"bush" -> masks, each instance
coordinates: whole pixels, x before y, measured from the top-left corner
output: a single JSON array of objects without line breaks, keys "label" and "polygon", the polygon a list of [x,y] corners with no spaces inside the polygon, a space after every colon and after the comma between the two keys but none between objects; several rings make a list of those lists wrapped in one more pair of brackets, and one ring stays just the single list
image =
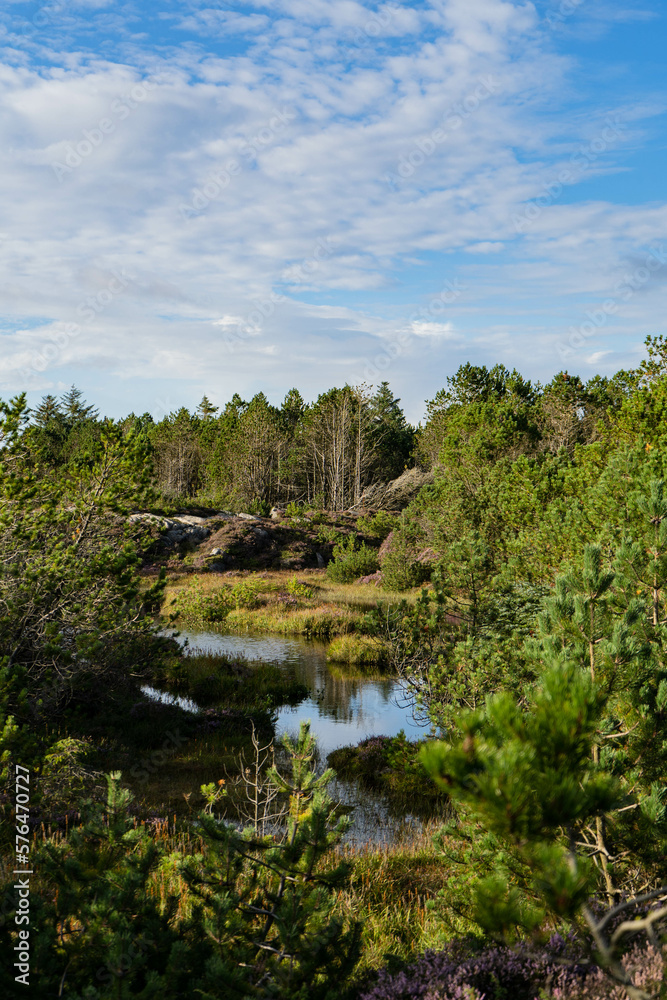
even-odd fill
[{"label": "bush", "polygon": [[316,541],[322,544],[335,544],[344,541],[346,536],[336,527],[331,525],[320,524],[316,536]]},{"label": "bush", "polygon": [[294,597],[310,598],[313,594],[312,588],[306,584],[298,581],[296,575],[287,582],[287,592]]},{"label": "bush", "polygon": [[237,603],[230,587],[226,586],[212,592],[204,592],[201,580],[196,575],[187,587],[183,587],[177,594],[172,603],[172,613],[176,614],[179,620],[188,625],[197,625],[214,624],[224,621],[230,611]]},{"label": "bush", "polygon": [[[441,952],[428,951],[415,963],[399,973],[391,974],[386,970],[380,971],[377,983],[371,989],[360,994],[359,1000],[483,1000],[497,1000],[508,997],[518,1000],[534,1000],[538,997],[565,1000],[624,1000],[628,995],[622,986],[614,986],[602,970],[588,962],[580,946],[570,937],[566,939],[556,933],[541,952],[535,948],[496,946],[480,947],[471,941],[452,942]],[[623,959],[624,965],[644,987],[660,984],[663,975],[664,960],[659,951],[650,945],[636,945]]]},{"label": "bush", "polygon": [[352,582],[357,578],[374,573],[379,567],[378,555],[376,550],[363,543],[358,547],[354,536],[349,536],[347,541],[336,544],[333,551],[334,560],[327,566],[327,577],[333,581],[340,583]]},{"label": "bush", "polygon": [[377,538],[382,541],[398,526],[398,518],[396,514],[388,511],[380,510],[374,514],[370,514],[358,519],[356,523],[357,530],[362,533]]},{"label": "bush", "polygon": [[418,547],[413,540],[401,531],[395,531],[392,537],[390,547],[382,561],[382,586],[384,590],[404,591],[420,585],[430,579],[432,568],[430,564],[420,562],[418,558]]}]

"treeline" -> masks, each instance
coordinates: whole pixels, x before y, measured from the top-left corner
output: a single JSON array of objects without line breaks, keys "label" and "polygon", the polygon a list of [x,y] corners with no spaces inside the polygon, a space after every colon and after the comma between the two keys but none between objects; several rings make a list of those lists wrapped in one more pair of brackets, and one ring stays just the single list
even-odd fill
[{"label": "treeline", "polygon": [[[329,390],[307,405],[297,389],[290,390],[281,407],[272,406],[261,392],[247,403],[236,393],[220,413],[205,396],[193,414],[184,407],[157,422],[147,413],[120,421],[126,429],[143,432],[151,447],[156,487],[166,500],[193,500],[228,507],[244,507],[265,514],[272,505],[293,502],[341,511],[358,502],[365,488],[374,481],[395,478],[414,460],[415,432],[406,421],[398,399],[394,398],[386,382],[375,391],[347,386]],[[55,469],[82,455],[99,435],[103,425],[94,409],[83,401],[81,391],[73,387],[60,400],[47,395],[33,413],[30,433],[35,447]]]},{"label": "treeline", "polygon": [[[333,388],[307,404],[298,389],[291,389],[280,406],[273,406],[261,392],[246,402],[237,393],[220,411],[205,395],[193,414],[185,406],[156,422],[150,414],[127,416],[119,425],[143,433],[151,448],[155,486],[166,501],[190,501],[266,513],[271,506],[293,503],[337,511],[359,504],[365,490],[374,483],[392,480],[412,465],[428,468],[447,463],[446,455],[473,444],[475,451],[489,461],[557,454],[562,449],[571,456],[577,446],[599,441],[642,384],[643,372],[620,372],[611,379],[596,376],[586,384],[577,376],[561,371],[545,387],[499,365],[489,368],[465,364],[427,404],[424,424],[412,427],[386,381],[374,390],[366,386]],[[81,391],[73,387],[59,400],[48,394],[31,415],[30,435],[42,458],[56,470],[83,456],[105,426],[95,409],[83,400]],[[655,355],[660,347],[649,343]]]}]

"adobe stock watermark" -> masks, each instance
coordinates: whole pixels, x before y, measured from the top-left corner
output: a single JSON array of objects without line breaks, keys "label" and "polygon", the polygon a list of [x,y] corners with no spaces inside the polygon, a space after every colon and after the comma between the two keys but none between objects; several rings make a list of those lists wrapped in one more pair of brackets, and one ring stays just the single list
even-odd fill
[{"label": "adobe stock watermark", "polygon": [[[20,377],[28,381],[42,373],[55,362],[60,355],[85,329],[77,322],[59,323],[59,328],[51,334],[51,341],[38,352],[33,352],[29,366],[18,369]],[[85,324],[91,322],[104,311],[114,299],[125,291],[134,278],[123,268],[111,269],[110,277],[105,286],[93,295],[86,296],[76,307],[76,313]]]},{"label": "adobe stock watermark", "polygon": [[177,730],[174,732],[168,731],[161,749],[154,750],[131,768],[130,774],[135,780],[141,783],[146,783],[167,761],[182,745],[187,743],[187,738]]},{"label": "adobe stock watermark", "polygon": [[242,173],[244,166],[256,159],[260,151],[272,144],[289,123],[297,118],[295,109],[283,107],[275,110],[267,123],[259,128],[252,137],[244,139],[239,151],[239,158],[233,157],[228,160],[219,168],[209,173],[202,185],[193,189],[190,201],[179,206],[179,212],[182,219],[187,220],[200,215],[212,202],[220,198],[231,183],[232,178]]},{"label": "adobe stock watermark", "polygon": [[[272,290],[269,296],[253,301],[254,308],[244,317],[230,317],[217,321],[216,325],[226,328],[222,339],[230,352],[251,338],[261,335],[264,323],[273,315],[277,306],[287,301],[287,296],[280,292]],[[297,285],[305,282],[318,271],[324,261],[334,253],[339,245],[339,240],[329,235],[319,239],[312,253],[297,264],[291,265],[284,270],[281,277],[282,282],[287,285]]]},{"label": "adobe stock watermark", "polygon": [[378,39],[394,20],[396,14],[401,8],[395,5],[386,5],[372,14],[364,24],[348,30],[347,37],[350,42],[358,47],[365,47],[376,44]]},{"label": "adobe stock watermark", "polygon": [[566,186],[576,183],[590,166],[605,152],[622,139],[622,131],[628,127],[616,117],[609,116],[606,120],[606,127],[588,144],[583,144],[569,158],[570,167],[563,167],[555,178],[543,184],[543,193],[526,204],[522,212],[513,215],[514,232],[523,233],[540,217],[544,209],[554,204],[562,195]]},{"label": "adobe stock watermark", "polygon": [[83,129],[81,133],[82,138],[75,142],[66,144],[63,159],[50,162],[51,167],[60,184],[90,157],[96,149],[100,147],[107,137],[115,132],[119,123],[124,121],[146,100],[149,95],[162,81],[161,74],[148,78],[132,86],[129,93],[115,99],[110,103],[108,115],[100,118],[95,125]]},{"label": "adobe stock watermark", "polygon": [[[395,340],[389,341],[380,352],[371,359],[364,358],[363,379],[372,382],[376,382],[398,358],[402,356],[418,336],[413,332],[415,325],[420,323],[441,322],[444,312],[467,290],[469,286],[462,284],[459,279],[451,280],[447,279],[444,283],[439,293],[431,299],[427,305],[412,313],[408,320],[411,330],[400,333]],[[362,380],[358,379],[355,385]]]},{"label": "adobe stock watermark", "polygon": [[551,8],[546,12],[545,17],[546,22],[552,29],[566,21],[586,0],[561,0],[560,4],[556,7]]},{"label": "adobe stock watermark", "polygon": [[586,320],[577,326],[570,326],[568,339],[556,347],[562,360],[570,360],[576,352],[584,346],[587,339],[592,337],[607,324],[609,318],[617,313],[620,304],[630,301],[637,291],[646,285],[654,274],[667,264],[667,252],[661,247],[649,249],[642,265],[636,268],[632,273],[624,275],[622,280],[614,288],[613,295],[606,299],[595,308],[585,311]]},{"label": "adobe stock watermark", "polygon": [[467,119],[471,117],[488,98],[500,92],[500,83],[491,76],[482,77],[475,88],[459,102],[453,104],[440,125],[429,133],[416,141],[411,151],[400,156],[395,173],[387,173],[382,178],[393,190],[397,190],[404,181],[412,177],[427,159],[431,157],[438,147],[447,142],[450,135],[461,127]]},{"label": "adobe stock watermark", "polygon": [[35,29],[42,29],[56,24],[61,18],[61,14],[67,14],[69,4],[56,1],[45,5],[35,12],[29,20],[21,20],[19,26],[23,34],[34,33]]}]

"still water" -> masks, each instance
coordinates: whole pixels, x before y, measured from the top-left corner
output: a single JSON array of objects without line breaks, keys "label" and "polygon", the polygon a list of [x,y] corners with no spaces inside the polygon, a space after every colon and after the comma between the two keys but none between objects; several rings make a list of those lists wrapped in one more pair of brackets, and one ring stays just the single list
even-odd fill
[{"label": "still water", "polygon": [[354,679],[333,675],[326,661],[326,645],[320,642],[293,637],[244,634],[234,635],[205,632],[183,631],[180,640],[188,639],[189,648],[243,656],[249,659],[283,663],[293,668],[297,679],[309,689],[309,697],[295,707],[284,707],[278,711],[278,732],[298,732],[300,721],[309,720],[323,757],[340,746],[355,745],[367,736],[378,735],[396,736],[402,729],[410,739],[418,739],[425,731],[414,723],[410,707],[401,696],[400,684],[390,679]]},{"label": "still water", "polygon": [[[327,754],[342,746],[355,745],[367,736],[378,735],[394,736],[403,730],[410,740],[424,735],[424,729],[414,723],[410,707],[402,697],[399,684],[393,680],[342,677],[331,671],[326,661],[326,644],[296,637],[251,634],[233,635],[209,631],[181,631],[180,642],[187,641],[190,649],[238,655],[267,662],[283,663],[292,667],[298,680],[308,688],[310,695],[296,707],[284,707],[277,712],[277,734],[298,732],[300,721],[310,720],[312,733],[317,737],[321,771],[324,767]],[[350,782],[336,779],[328,787],[333,799],[351,808],[353,824],[343,840],[352,845],[371,844],[379,846],[412,840],[423,828],[423,822],[409,814],[398,818],[390,814],[384,798]],[[185,709],[197,711],[197,705],[186,699],[179,699]],[[148,692],[154,697],[179,701],[171,696],[155,691]]]}]

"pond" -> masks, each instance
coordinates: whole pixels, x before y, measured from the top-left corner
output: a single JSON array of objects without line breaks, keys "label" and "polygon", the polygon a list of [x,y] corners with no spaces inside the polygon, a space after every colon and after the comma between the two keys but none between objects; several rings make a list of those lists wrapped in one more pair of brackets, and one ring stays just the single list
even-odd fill
[{"label": "pond", "polygon": [[[213,631],[184,631],[179,636],[181,642],[187,642],[190,649],[240,655],[248,659],[285,664],[293,669],[297,679],[308,688],[310,695],[296,707],[283,707],[277,711],[277,734],[298,732],[300,721],[311,720],[311,730],[317,739],[321,770],[325,766],[326,756],[333,750],[342,746],[355,745],[368,736],[379,735],[396,736],[402,729],[408,738],[416,740],[425,734],[424,728],[415,724],[410,706],[401,695],[400,685],[394,679],[346,677],[331,669],[326,660],[326,643],[299,637],[247,634],[226,634]],[[424,827],[420,820],[409,814],[398,819],[391,814],[383,797],[337,778],[329,787],[330,794],[338,801],[353,808],[353,825],[344,840],[351,845],[371,844],[379,846],[412,839]],[[152,696],[179,702],[183,708],[197,711],[197,706],[189,700],[175,698],[153,690],[144,689]]]},{"label": "pond", "polygon": [[410,705],[401,696],[401,687],[394,679],[345,677],[331,671],[326,660],[326,644],[303,638],[246,634],[234,635],[212,632],[182,631],[181,641],[188,640],[189,648],[221,653],[241,655],[251,660],[282,663],[293,668],[297,679],[308,688],[310,695],[296,707],[284,707],[278,710],[277,732],[298,732],[300,721],[309,720],[323,757],[338,747],[356,744],[368,736],[379,735],[396,736],[402,729],[410,739],[418,739],[425,731],[413,721]]}]

